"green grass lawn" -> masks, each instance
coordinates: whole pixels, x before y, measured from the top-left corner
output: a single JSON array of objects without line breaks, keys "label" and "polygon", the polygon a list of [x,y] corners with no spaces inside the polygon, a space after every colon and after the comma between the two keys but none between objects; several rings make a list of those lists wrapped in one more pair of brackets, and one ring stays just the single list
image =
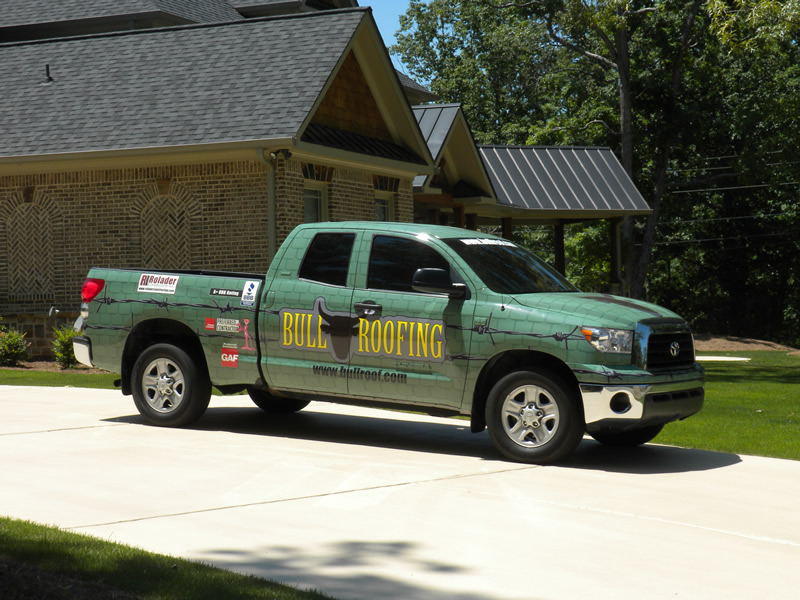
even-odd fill
[{"label": "green grass lawn", "polygon": [[[11,559],[28,567],[36,567],[41,572],[30,572],[13,565],[0,578],[4,598],[114,598],[119,590],[143,598],[166,600],[215,600],[224,599],[321,600],[331,597],[317,593],[302,591],[260,578],[238,574],[199,563],[153,553],[87,536],[27,522],[0,517],[0,563],[5,559]],[[34,588],[35,594],[17,595],[27,588]],[[60,576],[66,576],[78,581],[63,580]],[[80,582],[92,582],[88,588]]]},{"label": "green grass lawn", "polygon": [[110,373],[94,373],[78,369],[68,369],[56,372],[49,372],[19,369],[10,369],[0,368],[0,385],[62,387],[78,387],[108,389],[116,389],[113,384],[114,380],[119,379],[119,375]]},{"label": "green grass lawn", "polygon": [[658,443],[740,454],[764,456],[800,460],[800,356],[773,351],[714,353],[715,356],[751,357],[750,362],[702,362],[706,370],[706,393],[704,406],[701,412],[683,421],[667,425],[654,442]]}]

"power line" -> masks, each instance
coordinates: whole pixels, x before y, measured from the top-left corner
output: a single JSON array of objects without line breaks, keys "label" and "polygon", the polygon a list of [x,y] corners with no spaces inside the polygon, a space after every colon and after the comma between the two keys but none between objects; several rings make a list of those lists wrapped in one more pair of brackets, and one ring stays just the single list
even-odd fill
[{"label": "power line", "polygon": [[785,232],[761,234],[755,234],[744,236],[729,236],[687,240],[674,240],[658,242],[654,242],[652,246],[683,245],[697,243],[704,243],[725,241],[732,240],[743,240],[747,241],[755,239],[793,236],[800,233],[800,230],[794,230]]},{"label": "power line", "polygon": [[680,194],[686,194],[702,192],[716,192],[742,190],[768,188],[778,186],[788,186],[800,184],[797,180],[792,182],[790,182],[763,184],[758,184],[735,186],[719,187],[703,188],[683,190],[672,190],[667,193],[673,195]]},{"label": "power line", "polygon": [[665,226],[695,223],[702,223],[723,221],[744,220],[783,217],[798,217],[798,213],[769,213],[761,215],[731,216],[729,217],[718,217],[699,219],[692,219],[663,222],[659,222],[658,226],[667,225]]}]

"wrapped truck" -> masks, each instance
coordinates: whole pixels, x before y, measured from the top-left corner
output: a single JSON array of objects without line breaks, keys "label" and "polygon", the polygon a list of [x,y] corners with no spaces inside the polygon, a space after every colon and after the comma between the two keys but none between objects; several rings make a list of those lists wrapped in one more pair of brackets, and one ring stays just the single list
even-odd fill
[{"label": "wrapped truck", "polygon": [[92,268],[82,286],[81,315],[75,323],[74,353],[81,363],[121,374],[121,392],[132,396],[139,413],[152,425],[184,426],[200,418],[209,404],[212,386],[224,394],[246,391],[259,408],[272,413],[295,412],[316,400],[469,417],[473,433],[487,430],[498,451],[511,460],[542,464],[570,455],[586,433],[604,443],[631,447],[648,442],[668,423],[686,418],[702,409],[705,377],[695,358],[693,337],[687,322],[666,308],[627,298],[579,291],[560,274],[520,245],[490,234],[455,228],[404,223],[341,222],[300,225],[283,242],[265,275],[204,271]]}]

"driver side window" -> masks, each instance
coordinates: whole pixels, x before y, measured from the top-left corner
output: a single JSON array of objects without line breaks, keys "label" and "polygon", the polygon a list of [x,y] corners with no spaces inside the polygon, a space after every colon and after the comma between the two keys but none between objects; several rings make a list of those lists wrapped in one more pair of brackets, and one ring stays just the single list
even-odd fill
[{"label": "driver side window", "polygon": [[412,292],[412,280],[417,268],[439,268],[450,272],[450,264],[436,250],[418,241],[404,238],[383,235],[373,238],[368,271],[367,288],[372,289]]}]

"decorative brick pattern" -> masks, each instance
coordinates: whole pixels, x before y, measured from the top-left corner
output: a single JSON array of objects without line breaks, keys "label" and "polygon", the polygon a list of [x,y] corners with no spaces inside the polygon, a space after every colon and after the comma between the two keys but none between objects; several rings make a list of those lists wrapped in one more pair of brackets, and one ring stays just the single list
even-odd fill
[{"label": "decorative brick pattern", "polygon": [[[49,352],[47,338],[56,322],[46,316],[51,305],[60,309],[63,323],[75,316],[80,303],[80,284],[91,266],[118,268],[181,268],[263,273],[268,269],[267,166],[257,161],[221,163],[55,173],[0,177],[0,312],[10,324],[24,315],[25,328],[38,351]],[[330,166],[320,161],[312,171],[326,173],[329,220],[374,219],[375,185],[372,172]],[[306,180],[301,161],[278,159],[276,173],[276,214],[277,244],[281,243],[292,229],[303,220],[303,188]],[[412,180],[400,179],[395,197],[394,220],[410,222],[413,218]]]}]

